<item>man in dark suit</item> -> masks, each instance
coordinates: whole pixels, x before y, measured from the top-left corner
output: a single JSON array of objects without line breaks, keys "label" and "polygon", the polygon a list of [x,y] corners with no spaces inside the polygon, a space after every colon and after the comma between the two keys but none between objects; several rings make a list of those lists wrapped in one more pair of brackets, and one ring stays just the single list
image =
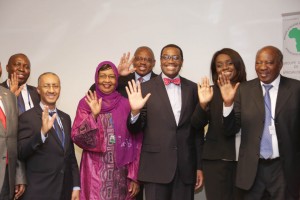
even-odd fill
[{"label": "man in dark suit", "polygon": [[69,115],[56,108],[56,102],[60,94],[60,81],[58,76],[50,71],[41,75],[38,80],[38,86],[37,90],[41,98],[40,104],[22,114],[19,119],[18,145],[19,151],[19,156],[21,160],[25,161],[26,167],[26,173],[28,185],[23,197],[23,200],[41,199],[46,200],[75,200],[79,199],[79,189],[80,184],[78,167],[74,151],[74,147],[70,136],[71,132],[71,120]]},{"label": "man in dark suit", "polygon": [[300,105],[300,82],[280,75],[283,63],[283,56],[280,50],[272,46],[267,46],[257,51],[255,67],[258,78],[243,83],[238,87],[232,87],[229,82],[224,76],[219,78],[219,84],[221,89],[224,102],[224,125],[229,135],[233,135],[241,129],[241,143],[238,162],[236,185],[244,191],[244,199],[255,200],[261,199],[265,191],[269,194],[271,199],[286,200],[299,200],[300,178]]},{"label": "man in dark suit", "polygon": [[21,53],[17,53],[19,54],[12,55],[9,59],[6,69],[8,73],[8,79],[2,83],[1,84],[2,86],[11,90],[18,98],[19,115],[20,114],[29,109],[39,104],[40,101],[39,96],[36,90],[36,88],[27,84],[26,83],[30,75],[31,64],[27,56]]},{"label": "man in dark suit", "polygon": [[148,200],[184,200],[194,199],[194,189],[198,188],[202,185],[203,177],[201,169],[201,150],[202,142],[199,133],[192,128],[191,123],[191,117],[196,105],[198,101],[196,84],[178,75],[182,66],[183,60],[183,54],[181,49],[177,45],[171,44],[164,47],[161,52],[161,64],[162,74],[136,87],[135,81],[130,82],[127,91],[131,107],[131,113],[128,118],[128,127],[133,133],[143,131],[144,135],[140,160],[138,179],[144,183],[146,198]]},{"label": "man in dark suit", "polygon": [[[17,142],[18,110],[17,103],[15,95],[5,88],[0,85],[0,157],[0,200],[10,200],[14,198],[17,199],[22,195],[25,189],[26,180],[25,177],[25,171],[24,164],[20,162],[17,158]],[[2,73],[1,62],[0,64],[0,78]]]},{"label": "man in dark suit", "polygon": [[[117,90],[123,96],[127,98],[128,97],[125,88],[128,84],[128,81],[131,81],[132,79],[136,81],[145,82],[157,76],[157,74],[156,74],[152,71],[156,61],[154,55],[153,51],[148,47],[146,46],[141,46],[136,49],[133,60],[128,61],[130,60],[129,59],[130,54],[124,55],[126,54],[123,55],[120,61],[118,68],[121,69],[120,74],[118,81],[118,85]],[[93,84],[90,88],[91,92],[95,90],[95,84]],[[128,69],[132,63],[133,65],[133,70]]]}]

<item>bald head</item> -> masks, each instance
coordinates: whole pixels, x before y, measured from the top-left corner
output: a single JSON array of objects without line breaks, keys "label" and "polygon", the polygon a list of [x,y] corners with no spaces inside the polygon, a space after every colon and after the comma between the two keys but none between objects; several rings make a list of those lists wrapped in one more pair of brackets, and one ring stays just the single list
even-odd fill
[{"label": "bald head", "polygon": [[141,76],[144,76],[151,72],[155,64],[155,59],[153,51],[148,47],[146,46],[142,46],[138,48],[137,48],[134,54],[135,58],[133,62],[133,65],[137,74]]},{"label": "bald head", "polygon": [[273,46],[266,46],[258,50],[256,57],[255,68],[257,75],[261,82],[268,84],[272,83],[279,75],[283,65],[283,56],[280,50],[277,48]]}]

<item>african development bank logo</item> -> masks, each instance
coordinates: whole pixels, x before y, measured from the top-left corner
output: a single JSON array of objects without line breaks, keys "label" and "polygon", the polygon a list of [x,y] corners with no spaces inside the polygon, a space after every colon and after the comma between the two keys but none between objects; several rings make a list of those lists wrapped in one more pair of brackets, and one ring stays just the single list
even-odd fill
[{"label": "african development bank logo", "polygon": [[300,55],[300,22],[298,22],[293,24],[288,27],[285,33],[284,39],[284,43],[285,49],[286,49],[288,53],[295,55]]}]

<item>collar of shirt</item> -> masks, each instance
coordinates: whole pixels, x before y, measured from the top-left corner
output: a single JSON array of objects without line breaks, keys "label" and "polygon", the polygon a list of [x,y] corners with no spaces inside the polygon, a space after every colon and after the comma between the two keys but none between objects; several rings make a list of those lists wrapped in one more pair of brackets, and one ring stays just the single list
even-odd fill
[{"label": "collar of shirt", "polygon": [[[151,72],[149,73],[144,76],[141,77],[143,78],[143,82],[149,81],[151,77],[151,73],[153,72]],[[135,80],[138,81],[138,80],[141,76],[139,75],[135,72]]]},{"label": "collar of shirt", "polygon": [[[51,112],[56,112],[58,117],[57,108],[56,107],[52,110],[49,109],[48,111]],[[39,104],[42,109],[43,110],[45,109],[43,108],[47,105],[44,105],[41,101],[40,104]]]},{"label": "collar of shirt", "polygon": [[[170,84],[168,85],[164,85],[167,87],[165,88],[172,87],[180,87],[180,85]],[[162,71],[162,75],[161,76],[163,80],[165,78],[172,79],[172,78],[167,77]],[[177,78],[181,78],[180,77],[178,74],[177,76],[173,78],[173,79]]]},{"label": "collar of shirt", "polygon": [[[277,91],[279,88],[280,80],[281,76],[279,73],[278,77],[271,83],[267,85],[272,85],[273,86],[270,90],[270,91],[273,90]],[[263,89],[263,93],[265,93],[265,90],[263,85],[266,84],[260,81],[261,86]]]}]

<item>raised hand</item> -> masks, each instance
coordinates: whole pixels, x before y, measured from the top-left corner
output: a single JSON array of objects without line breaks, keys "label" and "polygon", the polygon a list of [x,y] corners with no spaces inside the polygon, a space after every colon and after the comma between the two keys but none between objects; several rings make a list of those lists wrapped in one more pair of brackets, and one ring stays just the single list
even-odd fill
[{"label": "raised hand", "polygon": [[205,110],[208,104],[211,100],[213,96],[213,89],[210,85],[209,80],[209,78],[205,77],[203,78],[202,79],[202,84],[198,83],[198,95],[200,106]]},{"label": "raised hand", "polygon": [[89,106],[93,115],[93,116],[95,120],[98,116],[101,110],[102,98],[99,98],[99,100],[96,94],[96,91],[92,92],[90,89],[86,95],[85,102],[86,100],[86,102]]},{"label": "raised hand", "polygon": [[23,85],[19,87],[18,82],[18,78],[16,72],[14,72],[13,74],[12,72],[10,79],[8,79],[9,84],[10,88],[10,91],[16,95],[14,96],[19,96],[19,95],[21,92],[24,86],[25,85]]},{"label": "raised hand", "polygon": [[236,83],[235,85],[231,83],[228,77],[222,72],[223,73],[219,75],[218,80],[218,85],[220,89],[223,100],[226,107],[228,107],[232,105],[233,104],[235,95],[237,90],[240,83]]},{"label": "raised hand", "polygon": [[149,98],[151,94],[149,92],[143,99],[141,92],[141,87],[139,82],[136,84],[135,80],[131,80],[133,81],[128,81],[128,86],[126,86],[126,90],[130,104],[131,108],[131,112],[133,116],[137,115],[144,106],[147,101]]},{"label": "raised hand", "polygon": [[47,106],[45,106],[42,113],[42,124],[41,133],[45,135],[47,134],[49,130],[53,127],[54,121],[55,120],[57,115],[56,113],[51,117],[49,117],[49,113],[48,111],[49,107]]},{"label": "raised hand", "polygon": [[120,62],[118,66],[118,72],[120,76],[126,76],[135,71],[135,69],[133,68],[130,69],[131,64],[132,65],[134,59],[134,55],[130,60],[130,53],[128,52],[126,56],[126,53],[124,53],[120,60]]}]

